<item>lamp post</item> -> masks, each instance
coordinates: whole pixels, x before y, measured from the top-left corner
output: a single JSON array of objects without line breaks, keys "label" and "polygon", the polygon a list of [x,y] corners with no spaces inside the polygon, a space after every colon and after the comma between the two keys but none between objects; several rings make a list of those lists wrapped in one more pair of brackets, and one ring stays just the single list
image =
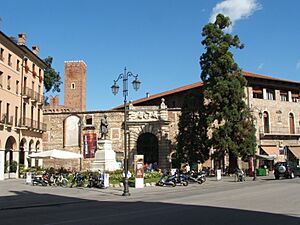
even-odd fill
[{"label": "lamp post", "polygon": [[127,124],[127,108],[126,108],[128,92],[128,78],[131,77],[135,78],[133,82],[132,82],[134,90],[138,90],[140,86],[141,82],[138,79],[138,75],[139,74],[135,75],[129,71],[127,71],[125,66],[124,71],[124,72],[120,74],[116,80],[114,80],[114,84],[111,87],[113,94],[115,95],[117,94],[119,90],[119,86],[117,83],[121,78],[123,82],[123,87],[124,107],[124,170],[125,174],[124,181],[124,190],[122,195],[124,196],[128,196],[130,195],[129,191],[128,180],[128,161],[127,140],[127,129],[128,131]]}]

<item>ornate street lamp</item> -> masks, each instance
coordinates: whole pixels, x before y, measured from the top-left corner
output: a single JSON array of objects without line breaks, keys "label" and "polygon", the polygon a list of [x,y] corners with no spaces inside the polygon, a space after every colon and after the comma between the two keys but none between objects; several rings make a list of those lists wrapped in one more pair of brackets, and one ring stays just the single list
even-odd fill
[{"label": "ornate street lamp", "polygon": [[124,72],[120,74],[116,80],[114,80],[114,84],[111,86],[112,92],[115,96],[117,94],[119,90],[119,86],[117,83],[121,78],[123,81],[123,87],[124,107],[124,171],[125,175],[124,180],[124,190],[122,195],[124,196],[128,196],[130,195],[129,191],[128,178],[128,161],[127,140],[127,129],[128,131],[127,122],[127,110],[126,103],[127,105],[128,87],[128,77],[132,77],[136,79],[132,82],[134,90],[138,90],[140,86],[141,82],[138,79],[138,74],[136,75],[126,70],[125,66],[124,71]]}]

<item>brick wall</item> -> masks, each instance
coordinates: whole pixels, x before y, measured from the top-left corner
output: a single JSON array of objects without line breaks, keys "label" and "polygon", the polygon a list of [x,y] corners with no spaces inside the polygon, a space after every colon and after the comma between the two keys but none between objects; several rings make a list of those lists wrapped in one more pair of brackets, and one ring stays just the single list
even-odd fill
[{"label": "brick wall", "polygon": [[67,61],[66,63],[65,61],[64,78],[64,106],[76,109],[76,111],[85,111],[86,109],[86,75],[87,67],[84,61]]}]

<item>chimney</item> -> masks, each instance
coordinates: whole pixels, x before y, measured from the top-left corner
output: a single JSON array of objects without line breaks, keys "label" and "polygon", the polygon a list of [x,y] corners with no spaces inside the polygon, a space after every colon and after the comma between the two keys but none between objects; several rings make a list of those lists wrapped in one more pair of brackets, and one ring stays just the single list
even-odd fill
[{"label": "chimney", "polygon": [[149,98],[150,97],[150,93],[148,92],[146,92],[146,98]]},{"label": "chimney", "polygon": [[25,45],[26,43],[26,34],[24,33],[19,33],[18,36],[18,45]]},{"label": "chimney", "polygon": [[55,107],[59,106],[59,96],[57,95],[55,96],[50,96],[50,107]]},{"label": "chimney", "polygon": [[33,45],[32,48],[33,53],[36,55],[38,55],[39,51],[39,47],[35,45]]}]

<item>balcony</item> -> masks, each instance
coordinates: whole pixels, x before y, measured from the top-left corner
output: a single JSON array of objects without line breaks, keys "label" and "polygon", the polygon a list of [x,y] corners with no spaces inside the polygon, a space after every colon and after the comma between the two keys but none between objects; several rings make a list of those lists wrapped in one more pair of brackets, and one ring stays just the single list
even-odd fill
[{"label": "balcony", "polygon": [[294,132],[292,132],[290,131],[290,127],[282,126],[270,126],[270,127],[263,129],[265,128],[261,127],[259,129],[259,133],[261,138],[266,137],[283,136],[297,137],[300,136],[300,128],[294,128]]},{"label": "balcony", "polygon": [[35,120],[33,120],[29,118],[22,117],[21,119],[20,117],[19,124],[19,129],[24,129],[33,130],[37,132],[45,132],[47,128],[46,124]]},{"label": "balcony", "polygon": [[5,126],[6,127],[12,127],[14,119],[14,117],[12,116],[7,116],[7,113],[3,114],[2,114],[0,121],[0,124]]},{"label": "balcony", "polygon": [[33,90],[27,87],[26,87],[22,89],[22,97],[26,99],[29,98],[33,98],[34,96]]},{"label": "balcony", "polygon": [[39,105],[43,105],[44,103],[44,96],[38,93],[37,98],[37,104]]},{"label": "balcony", "polygon": [[38,98],[38,93],[34,91],[32,91],[32,97],[30,98],[31,102],[37,102]]}]

